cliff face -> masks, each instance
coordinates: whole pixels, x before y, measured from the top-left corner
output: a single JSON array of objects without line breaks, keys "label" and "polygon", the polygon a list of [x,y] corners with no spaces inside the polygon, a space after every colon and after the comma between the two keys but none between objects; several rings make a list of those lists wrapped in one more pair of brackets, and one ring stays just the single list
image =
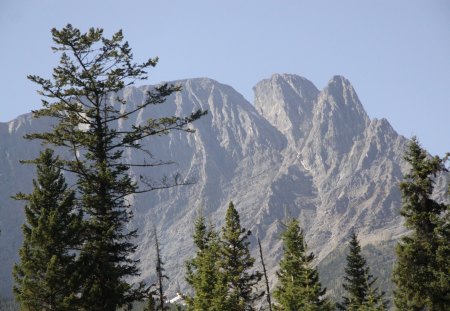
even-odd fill
[{"label": "cliff face", "polygon": [[[275,75],[255,85],[255,106],[251,104],[232,88],[209,79],[192,79],[173,82],[180,84],[183,90],[169,98],[166,103],[152,107],[118,124],[119,128],[142,122],[151,117],[187,114],[198,108],[206,109],[210,113],[193,124],[194,134],[174,132],[166,136],[152,138],[142,143],[156,159],[171,160],[177,164],[148,169],[131,171],[135,176],[148,175],[155,179],[178,172],[185,178],[195,180],[196,184],[143,194],[129,198],[134,204],[134,226],[139,229],[138,249],[136,255],[141,261],[142,277],[150,282],[154,277],[153,225],[158,228],[167,271],[171,280],[170,291],[174,291],[178,283],[184,288],[184,261],[195,253],[191,237],[194,218],[201,211],[216,225],[221,227],[228,202],[232,199],[240,213],[243,225],[261,238],[273,281],[277,262],[281,254],[279,235],[282,229],[281,221],[289,217],[299,217],[305,229],[308,244],[316,254],[319,262],[341,246],[351,228],[357,229],[363,244],[382,244],[396,239],[404,232],[398,212],[401,204],[398,184],[406,167],[402,157],[407,141],[396,133],[386,120],[370,120],[350,83],[343,77],[333,77],[325,89],[320,91],[307,79],[293,75]],[[20,227],[23,221],[22,203],[13,201],[9,197],[19,191],[30,192],[35,167],[19,164],[18,160],[35,158],[42,147],[36,142],[28,142],[21,138],[25,133],[42,131],[50,126],[50,120],[35,120],[29,115],[23,115],[8,123],[0,124],[0,203],[0,225],[2,232],[0,239],[0,294],[9,294],[11,287],[11,269],[21,243]],[[146,90],[152,86],[124,89],[124,96],[132,106],[143,101]],[[136,162],[144,156],[134,152],[125,152],[125,161]]]}]

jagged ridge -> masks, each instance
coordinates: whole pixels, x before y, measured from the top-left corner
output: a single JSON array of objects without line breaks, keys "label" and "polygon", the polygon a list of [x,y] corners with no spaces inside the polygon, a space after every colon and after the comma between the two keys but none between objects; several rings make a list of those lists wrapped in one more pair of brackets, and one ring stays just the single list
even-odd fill
[{"label": "jagged ridge", "polygon": [[[154,259],[152,229],[155,223],[161,235],[162,249],[171,281],[170,291],[174,291],[177,283],[184,287],[184,260],[193,254],[191,235],[193,221],[200,209],[220,227],[228,201],[233,200],[240,213],[243,224],[262,239],[273,281],[277,261],[281,253],[279,235],[282,229],[280,222],[287,217],[299,217],[305,229],[309,245],[321,261],[341,245],[352,227],[357,228],[363,243],[377,244],[396,239],[403,231],[398,213],[400,197],[397,185],[406,166],[401,157],[407,140],[395,132],[386,120],[370,120],[363,108],[351,84],[343,77],[333,77],[325,89],[320,91],[307,79],[294,75],[278,74],[260,82],[254,87],[255,101],[254,107],[232,88],[210,79],[204,78],[175,81],[183,90],[169,98],[165,104],[153,107],[116,125],[121,127],[142,122],[148,118],[177,114],[184,115],[198,108],[207,109],[209,114],[194,124],[195,134],[175,132],[163,137],[155,137],[145,143],[156,159],[173,159],[177,165],[161,167],[148,173],[156,178],[177,170],[185,177],[196,179],[196,184],[132,197],[135,206],[135,218],[133,226],[138,227],[140,234],[136,256],[141,259],[142,278],[151,281],[154,271]],[[1,177],[0,198],[3,205],[0,211],[2,234],[0,238],[0,262],[1,294],[10,293],[11,283],[10,272],[21,242],[20,228],[23,218],[21,204],[10,200],[9,196],[18,191],[30,192],[34,168],[19,165],[18,160],[34,158],[41,147],[35,142],[26,142],[21,138],[25,133],[39,131],[49,126],[49,120],[34,120],[27,114],[5,124],[0,124],[0,171]],[[141,102],[150,86],[125,88],[123,95],[132,105]],[[143,156],[130,151],[123,156],[134,163]],[[133,171],[137,176],[143,171]]]}]

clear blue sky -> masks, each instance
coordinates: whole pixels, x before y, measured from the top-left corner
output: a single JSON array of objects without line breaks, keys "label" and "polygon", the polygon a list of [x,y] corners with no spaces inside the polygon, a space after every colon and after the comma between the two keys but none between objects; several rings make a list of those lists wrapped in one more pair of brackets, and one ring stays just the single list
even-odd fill
[{"label": "clear blue sky", "polygon": [[70,23],[83,30],[92,26],[104,28],[108,35],[121,28],[133,48],[137,61],[159,55],[160,61],[148,83],[195,77],[209,77],[232,86],[252,102],[253,98],[252,88],[259,80],[270,77],[273,73],[292,73],[306,77],[322,89],[333,75],[343,75],[351,81],[371,118],[387,118],[398,132],[408,137],[416,134],[430,153],[442,155],[450,149],[450,0],[366,0],[309,0],[225,0],[221,1],[171,0],[154,1],[80,0],[74,1],[52,0],[0,0],[0,121],[5,122],[40,106],[40,100],[35,91],[37,87],[25,79],[28,73],[48,77],[58,59],[50,50],[51,42],[50,29]]}]

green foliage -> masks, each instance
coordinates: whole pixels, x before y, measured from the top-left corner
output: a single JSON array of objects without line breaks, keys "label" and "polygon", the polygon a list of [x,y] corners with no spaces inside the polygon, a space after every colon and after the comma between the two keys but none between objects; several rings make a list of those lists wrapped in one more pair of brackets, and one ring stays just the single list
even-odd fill
[{"label": "green foliage", "polygon": [[447,204],[446,209],[443,213],[443,217],[439,221],[436,230],[437,247],[436,252],[436,264],[437,268],[434,272],[434,282],[433,287],[437,287],[439,289],[436,294],[441,296],[436,298],[438,305],[444,308],[450,309],[450,238],[450,204]]},{"label": "green foliage", "polygon": [[[395,261],[395,249],[396,241],[391,240],[375,244],[368,244],[362,247],[362,255],[366,260],[371,272],[377,279],[377,287],[386,292],[385,297],[387,301],[393,301],[393,292],[391,279],[392,275],[393,262]],[[321,261],[318,266],[322,284],[327,287],[327,293],[332,300],[336,301],[340,301],[345,292],[342,286],[342,280],[345,274],[344,272],[346,265],[346,258],[348,249],[342,245],[336,248]]]},{"label": "green foliage", "polygon": [[145,296],[145,286],[130,283],[131,277],[138,275],[137,261],[131,259],[136,247],[133,242],[138,232],[126,228],[132,217],[130,206],[125,198],[129,195],[179,185],[178,179],[151,182],[150,178],[143,178],[141,186],[134,182],[129,174],[129,169],[134,166],[147,167],[169,163],[164,161],[154,161],[149,155],[149,161],[129,164],[121,160],[125,149],[134,149],[150,155],[141,145],[142,140],[150,136],[167,134],[171,130],[193,131],[187,126],[206,112],[199,110],[186,117],[171,116],[148,120],[142,124],[134,125],[130,128],[117,129],[117,123],[144,109],[163,103],[167,97],[180,89],[176,86],[164,84],[149,91],[145,100],[137,105],[128,105],[120,92],[126,86],[147,78],[147,70],[156,65],[158,59],[150,59],[140,64],[133,63],[133,55],[127,42],[123,42],[123,35],[120,30],[110,38],[103,37],[103,30],[91,28],[86,34],[69,25],[60,30],[52,29],[54,51],[61,54],[60,63],[53,71],[52,79],[45,79],[34,75],[27,77],[41,87],[43,108],[33,112],[35,117],[52,117],[58,121],[50,132],[26,135],[27,139],[39,139],[45,143],[64,148],[72,154],[68,159],[58,161],[57,166],[75,175],[80,207],[85,212],[83,243],[78,260],[80,289],[77,295],[85,310],[115,310]]},{"label": "green foliage", "polygon": [[409,173],[405,175],[404,180],[400,185],[403,201],[401,215],[405,217],[405,226],[411,230],[410,234],[402,238],[397,247],[397,262],[394,270],[393,279],[397,287],[395,291],[395,304],[398,310],[450,310],[449,261],[449,248],[448,243],[450,239],[449,228],[449,206],[437,202],[431,198],[434,186],[433,178],[440,172],[445,170],[443,160],[437,157],[430,158],[414,137],[405,156],[406,161],[412,166]]},{"label": "green foliage", "polygon": [[265,293],[254,293],[254,288],[261,279],[263,275],[258,271],[250,272],[254,266],[255,259],[251,257],[249,247],[250,243],[248,239],[252,232],[241,227],[239,214],[231,201],[226,213],[225,225],[222,229],[221,240],[221,252],[220,267],[223,273],[226,284],[227,291],[227,295],[225,303],[226,310],[254,310],[253,303]]},{"label": "green foliage", "polygon": [[150,294],[146,301],[146,308],[145,306],[144,311],[156,311],[156,305],[155,300],[152,294]]},{"label": "green foliage", "polygon": [[361,247],[354,231],[352,231],[350,240],[349,251],[347,257],[347,264],[345,268],[345,273],[343,285],[346,294],[342,298],[342,303],[338,305],[340,310],[360,310],[364,305],[364,308],[369,307],[374,310],[385,310],[387,304],[384,300],[384,293],[379,294],[378,289],[373,287],[376,280],[370,273],[370,270],[364,258],[361,253]]},{"label": "green foliage", "polygon": [[53,152],[47,148],[33,163],[37,164],[37,179],[33,181],[34,189],[31,194],[17,194],[16,199],[24,200],[28,202],[25,208],[26,222],[22,227],[24,238],[23,244],[20,250],[20,263],[15,265],[13,274],[16,282],[14,292],[21,306],[29,310],[75,310],[73,304],[77,288],[74,277],[76,271],[74,249],[79,248],[82,219],[82,215],[75,207],[75,194],[72,190],[68,190],[63,176],[57,167],[58,159],[53,157]]},{"label": "green foliage", "polygon": [[194,292],[194,296],[185,298],[188,306],[188,310],[204,311],[209,310],[219,310],[225,299],[226,294],[224,285],[222,281],[223,277],[219,272],[219,268],[218,264],[220,256],[220,246],[219,237],[212,227],[207,227],[204,216],[199,216],[195,222],[195,230],[193,236],[194,243],[197,249],[196,257],[186,262],[186,281],[192,288]]},{"label": "green foliage", "polygon": [[194,291],[194,295],[186,298],[189,310],[212,310],[217,311],[234,310],[239,311],[254,310],[254,302],[261,297],[264,293],[254,293],[254,288],[263,276],[257,271],[251,272],[255,261],[250,255],[248,238],[252,233],[241,227],[239,215],[232,202],[230,202],[226,215],[225,223],[220,238],[217,232],[213,228],[206,225],[204,216],[200,216],[195,223],[195,231],[193,237],[197,252],[195,257],[186,263],[186,280]]},{"label": "green foliage", "polygon": [[[387,307],[387,302],[382,301],[382,297],[381,295],[376,293],[376,291],[371,288],[370,289],[366,297],[366,299],[356,310],[361,311],[383,311],[388,310]],[[348,310],[355,310],[355,309],[348,308],[350,309]]]},{"label": "green foliage", "polygon": [[311,266],[314,256],[312,253],[308,254],[306,244],[304,240],[303,232],[295,218],[288,223],[286,231],[282,235],[284,253],[279,265],[280,267],[277,273],[279,282],[274,292],[274,297],[278,303],[275,306],[275,310],[291,311],[304,310],[315,310],[320,311],[333,310],[333,306],[325,296],[326,290],[320,286],[318,270]]}]

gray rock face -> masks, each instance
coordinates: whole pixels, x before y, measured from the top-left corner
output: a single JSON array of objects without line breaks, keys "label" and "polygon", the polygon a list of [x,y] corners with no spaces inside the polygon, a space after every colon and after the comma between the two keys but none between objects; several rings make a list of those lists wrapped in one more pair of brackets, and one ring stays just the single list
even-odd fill
[{"label": "gray rock face", "polygon": [[[148,175],[155,179],[178,172],[187,179],[197,180],[195,184],[133,196],[135,218],[130,227],[137,227],[140,233],[136,255],[141,261],[142,279],[154,281],[154,240],[152,234],[155,225],[159,233],[167,272],[170,278],[169,292],[174,292],[178,284],[184,289],[184,261],[195,253],[191,236],[195,217],[201,211],[217,226],[221,226],[228,203],[232,199],[240,213],[243,225],[262,239],[273,284],[276,264],[281,254],[279,235],[283,231],[282,221],[289,217],[299,217],[305,230],[308,243],[319,262],[343,244],[352,227],[358,230],[362,244],[376,244],[397,239],[404,232],[398,212],[401,204],[398,184],[406,167],[402,157],[407,141],[395,132],[386,120],[370,120],[350,83],[343,77],[333,77],[326,88],[320,92],[310,81],[298,76],[282,74],[262,81],[254,87],[255,105],[249,103],[232,88],[209,79],[193,79],[178,81],[183,90],[169,98],[166,103],[153,107],[117,124],[119,128],[142,122],[151,117],[187,114],[198,108],[206,109],[209,113],[193,125],[195,134],[175,132],[163,137],[153,137],[143,143],[156,159],[171,160],[177,164],[131,172],[136,175]],[[49,126],[49,120],[33,120],[29,114],[0,125],[0,225],[2,232],[0,239],[0,294],[6,295],[11,292],[11,269],[21,243],[20,227],[23,221],[22,203],[9,199],[17,191],[30,192],[34,167],[19,164],[18,160],[35,158],[42,147],[36,142],[27,142],[21,138],[25,133],[42,131]],[[124,89],[124,95],[131,105],[141,103],[149,86]],[[137,162],[144,155],[128,151],[124,155],[126,161]]]}]

